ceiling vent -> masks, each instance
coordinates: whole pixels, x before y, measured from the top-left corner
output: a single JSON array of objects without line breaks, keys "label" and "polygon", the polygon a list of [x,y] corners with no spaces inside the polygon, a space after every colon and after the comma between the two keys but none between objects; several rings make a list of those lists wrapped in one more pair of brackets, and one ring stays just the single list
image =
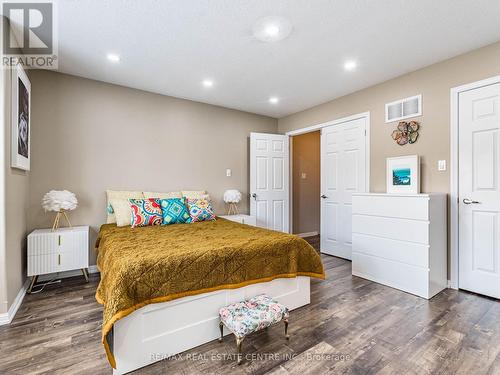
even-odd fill
[{"label": "ceiling vent", "polygon": [[385,104],[385,122],[387,123],[409,118],[420,116],[422,115],[422,95],[418,95],[402,99],[389,103]]}]

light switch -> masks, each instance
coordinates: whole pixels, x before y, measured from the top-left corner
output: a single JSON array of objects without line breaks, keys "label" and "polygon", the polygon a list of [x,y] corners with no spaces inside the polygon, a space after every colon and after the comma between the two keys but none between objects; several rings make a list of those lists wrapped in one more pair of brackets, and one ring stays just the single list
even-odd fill
[{"label": "light switch", "polygon": [[306,173],[302,172],[301,175],[301,179],[306,179],[307,177]]},{"label": "light switch", "polygon": [[229,169],[226,169],[226,175],[227,177],[231,177],[232,173],[231,169],[227,168]]},{"label": "light switch", "polygon": [[446,171],[446,160],[439,160],[438,163],[438,171]]}]

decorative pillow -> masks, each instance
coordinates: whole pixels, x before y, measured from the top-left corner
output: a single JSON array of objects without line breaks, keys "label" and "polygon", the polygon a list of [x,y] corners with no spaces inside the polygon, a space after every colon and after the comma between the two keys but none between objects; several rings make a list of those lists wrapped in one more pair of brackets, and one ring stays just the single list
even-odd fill
[{"label": "decorative pillow", "polygon": [[172,199],[161,199],[160,204],[163,214],[163,225],[166,225],[180,223],[190,223],[192,220],[188,210],[185,203],[185,198],[176,198]]},{"label": "decorative pillow", "polygon": [[114,221],[118,227],[130,226],[132,222],[131,210],[130,203],[128,199],[111,199],[109,202],[109,206],[113,211],[113,215]]},{"label": "decorative pillow", "polygon": [[187,199],[187,201],[190,217],[191,215],[192,222],[208,221],[215,220],[215,215],[212,207],[208,199]]},{"label": "decorative pillow", "polygon": [[210,200],[210,198],[206,191],[181,191],[183,197],[187,198],[188,199],[205,199]]},{"label": "decorative pillow", "polygon": [[159,199],[148,198],[150,199],[129,199],[131,209],[132,213],[132,227],[142,226],[157,225],[161,225],[163,220],[162,211],[160,204]]},{"label": "decorative pillow", "polygon": [[165,199],[182,198],[182,193],[180,192],[154,192],[143,192],[144,196],[144,198],[152,198]]},{"label": "decorative pillow", "polygon": [[125,200],[128,206],[129,204],[128,199],[139,199],[144,197],[142,192],[138,191],[120,191],[106,190],[107,198],[107,208],[106,206],[107,214],[107,223],[113,223],[117,222],[113,206],[112,206],[110,201],[113,199],[121,199]]}]

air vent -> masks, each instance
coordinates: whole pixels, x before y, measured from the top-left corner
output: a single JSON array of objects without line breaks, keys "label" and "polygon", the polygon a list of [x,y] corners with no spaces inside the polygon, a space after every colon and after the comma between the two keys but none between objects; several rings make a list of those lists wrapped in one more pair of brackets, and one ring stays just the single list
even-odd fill
[{"label": "air vent", "polygon": [[422,114],[422,95],[418,95],[402,99],[389,103],[385,104],[385,121],[386,123],[414,117],[421,116]]}]

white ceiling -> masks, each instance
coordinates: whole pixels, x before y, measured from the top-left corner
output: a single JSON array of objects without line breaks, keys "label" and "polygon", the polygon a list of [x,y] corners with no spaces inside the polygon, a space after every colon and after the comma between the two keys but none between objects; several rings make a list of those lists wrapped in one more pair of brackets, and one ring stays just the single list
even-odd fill
[{"label": "white ceiling", "polygon": [[[62,72],[145,90],[270,116],[279,118],[496,41],[500,39],[500,1],[496,0],[210,0],[55,0],[58,4],[59,68]],[[274,43],[260,42],[253,37],[252,29],[256,21],[265,16],[282,16],[291,22],[294,30],[287,39]],[[360,62],[355,72],[344,72],[343,65],[348,58]],[[119,54],[122,60],[114,65],[106,59],[107,52]],[[212,88],[204,88],[200,82],[208,77],[216,82]],[[276,106],[268,102],[270,95],[281,99]]]}]

